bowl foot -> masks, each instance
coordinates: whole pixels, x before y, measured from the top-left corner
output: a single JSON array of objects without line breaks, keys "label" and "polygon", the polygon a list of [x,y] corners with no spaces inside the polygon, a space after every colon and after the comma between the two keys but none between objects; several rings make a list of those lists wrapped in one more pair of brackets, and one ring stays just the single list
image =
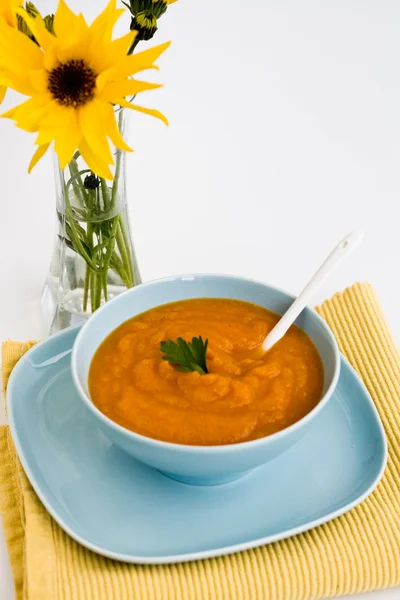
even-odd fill
[{"label": "bowl foot", "polygon": [[233,474],[223,477],[196,477],[180,475],[167,472],[161,470],[160,473],[169,478],[184,484],[199,486],[213,486],[225,484],[242,478],[252,471],[247,471]]}]

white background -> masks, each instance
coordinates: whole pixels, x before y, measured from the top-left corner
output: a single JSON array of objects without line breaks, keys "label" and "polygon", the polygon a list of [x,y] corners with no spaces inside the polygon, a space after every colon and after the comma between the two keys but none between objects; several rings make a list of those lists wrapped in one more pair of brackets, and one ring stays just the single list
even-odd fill
[{"label": "white background", "polygon": [[[166,82],[166,88],[142,95],[141,103],[162,109],[171,121],[169,129],[147,116],[135,116],[130,140],[136,151],[129,161],[129,198],[133,230],[144,280],[170,274],[198,271],[223,272],[256,277],[296,293],[335,243],[349,230],[362,227],[366,235],[364,243],[332,277],[320,293],[317,302],[356,281],[371,281],[377,290],[396,339],[400,340],[400,318],[398,309],[400,240],[400,83],[400,6],[397,0],[179,0],[162,19],[156,41],[173,40],[173,45],[160,61],[160,74],[148,73],[146,78]],[[4,121],[1,126],[0,163],[0,338],[26,339],[40,336],[38,302],[53,243],[54,203],[51,161],[47,157],[29,177],[25,171],[33,150],[33,138]],[[14,599],[7,555],[0,535],[0,600]],[[105,5],[103,0],[74,1],[69,5],[86,9],[89,15]],[[369,595],[370,600],[394,600],[400,593],[399,589]],[[54,5],[52,1],[36,0],[43,12]],[[10,93],[6,106],[16,99]]]}]

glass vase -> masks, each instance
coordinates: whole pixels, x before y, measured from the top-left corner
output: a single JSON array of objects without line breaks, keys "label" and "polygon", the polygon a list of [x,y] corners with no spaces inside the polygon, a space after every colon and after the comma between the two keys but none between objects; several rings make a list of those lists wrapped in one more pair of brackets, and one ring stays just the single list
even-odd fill
[{"label": "glass vase", "polygon": [[[54,154],[56,193],[56,237],[51,262],[42,297],[43,335],[51,334],[82,321],[88,317],[106,302],[127,289],[139,284],[141,280],[131,235],[126,195],[125,153],[113,147],[114,165],[113,169],[114,181],[98,178],[88,167],[80,154],[76,153],[66,169],[61,169],[57,158]],[[117,109],[116,114],[121,134],[124,135],[125,117],[123,109]]]}]

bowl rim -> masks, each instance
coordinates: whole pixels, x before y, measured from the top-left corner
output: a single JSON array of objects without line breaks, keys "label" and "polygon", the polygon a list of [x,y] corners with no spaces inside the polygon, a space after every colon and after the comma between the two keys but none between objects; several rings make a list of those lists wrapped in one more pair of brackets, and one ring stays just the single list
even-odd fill
[{"label": "bowl rim", "polygon": [[191,445],[165,441],[152,438],[128,429],[109,418],[97,408],[82,386],[77,371],[77,357],[80,346],[83,342],[89,325],[100,318],[103,310],[113,304],[118,302],[122,296],[134,294],[137,288],[150,287],[170,282],[208,278],[217,280],[226,279],[256,284],[273,289],[285,295],[293,301],[296,296],[276,286],[251,278],[234,275],[210,273],[192,273],[188,274],[174,275],[151,280],[129,289],[110,300],[96,311],[82,326],[74,342],[71,355],[71,370],[73,382],[81,399],[92,413],[105,425],[118,433],[136,441],[155,448],[163,449],[167,448],[184,452],[206,454],[229,454],[241,449],[256,448],[283,438],[298,430],[315,418],[328,402],[332,395],[337,385],[340,373],[340,353],[337,342],[330,328],[314,308],[307,306],[306,308],[323,328],[330,342],[334,352],[335,368],[331,383],[317,405],[308,413],[297,422],[273,434],[252,440],[221,445]]}]

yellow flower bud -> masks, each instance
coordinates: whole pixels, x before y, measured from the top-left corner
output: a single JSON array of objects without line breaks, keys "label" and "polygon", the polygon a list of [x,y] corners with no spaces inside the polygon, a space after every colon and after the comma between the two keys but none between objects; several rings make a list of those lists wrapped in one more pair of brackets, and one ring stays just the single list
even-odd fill
[{"label": "yellow flower bud", "polygon": [[137,40],[150,40],[154,35],[157,30],[157,18],[149,11],[145,11],[139,13],[132,18],[131,25],[131,30],[138,31]]}]

